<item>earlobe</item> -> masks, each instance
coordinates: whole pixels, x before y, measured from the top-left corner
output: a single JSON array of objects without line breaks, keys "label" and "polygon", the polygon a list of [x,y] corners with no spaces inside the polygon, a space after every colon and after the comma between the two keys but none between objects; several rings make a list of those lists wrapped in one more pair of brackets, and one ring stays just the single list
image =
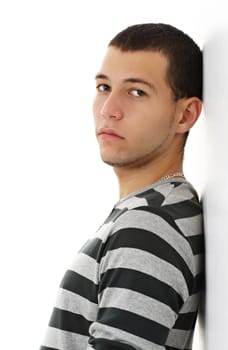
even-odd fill
[{"label": "earlobe", "polygon": [[178,123],[177,132],[178,133],[185,133],[190,130],[198,119],[200,115],[202,108],[202,102],[199,98],[195,97],[191,97],[182,101],[181,112],[180,118]]}]

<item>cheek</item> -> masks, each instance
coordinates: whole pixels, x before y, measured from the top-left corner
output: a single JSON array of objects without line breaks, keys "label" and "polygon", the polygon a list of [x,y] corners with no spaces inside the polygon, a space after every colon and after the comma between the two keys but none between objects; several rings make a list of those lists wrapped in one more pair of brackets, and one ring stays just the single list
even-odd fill
[{"label": "cheek", "polygon": [[97,121],[103,118],[103,110],[105,102],[105,98],[102,96],[96,96],[94,99],[92,107],[93,113],[93,114],[95,121]]},{"label": "cheek", "polygon": [[98,102],[96,97],[95,97],[92,105],[92,109],[94,117],[95,119],[97,117],[99,108],[98,107]]},{"label": "cheek", "polygon": [[165,121],[164,114],[163,116],[156,113],[151,113],[149,116],[140,120],[129,128],[129,133],[133,135],[132,141],[136,143],[140,146],[146,145],[150,145],[158,142],[167,132],[168,127],[167,124],[168,124],[166,119]]},{"label": "cheek", "polygon": [[101,106],[99,102],[98,102],[96,98],[93,103],[92,109],[93,113],[93,118],[95,126],[95,127],[99,127],[99,125],[101,121]]}]

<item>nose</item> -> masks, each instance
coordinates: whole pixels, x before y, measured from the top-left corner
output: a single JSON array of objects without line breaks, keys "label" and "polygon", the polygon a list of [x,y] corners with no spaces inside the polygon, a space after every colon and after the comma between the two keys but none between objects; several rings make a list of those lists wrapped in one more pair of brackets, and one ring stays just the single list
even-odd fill
[{"label": "nose", "polygon": [[123,113],[121,100],[117,93],[111,92],[110,93],[107,97],[103,103],[102,108],[101,106],[100,114],[103,118],[108,119],[112,119],[119,120],[123,118]]}]

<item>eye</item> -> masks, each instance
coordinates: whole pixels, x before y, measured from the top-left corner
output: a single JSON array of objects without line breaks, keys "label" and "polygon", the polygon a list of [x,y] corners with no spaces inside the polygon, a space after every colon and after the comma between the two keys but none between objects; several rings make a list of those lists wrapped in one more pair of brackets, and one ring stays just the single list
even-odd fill
[{"label": "eye", "polygon": [[143,90],[137,89],[132,89],[130,92],[130,94],[136,97],[141,97],[146,95],[146,94]]},{"label": "eye", "polygon": [[97,91],[99,92],[103,92],[110,91],[110,86],[106,84],[98,84],[96,87]]}]

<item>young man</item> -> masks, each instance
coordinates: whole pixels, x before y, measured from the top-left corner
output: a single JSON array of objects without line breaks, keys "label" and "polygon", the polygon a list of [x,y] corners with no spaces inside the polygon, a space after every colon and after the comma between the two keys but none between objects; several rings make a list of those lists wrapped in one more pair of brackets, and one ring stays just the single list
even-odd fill
[{"label": "young man", "polygon": [[196,192],[184,176],[182,166],[184,147],[188,132],[200,115],[202,103],[202,53],[192,39],[174,27],[163,24],[143,24],[129,27],[115,37],[110,43],[100,70],[96,76],[96,87],[97,91],[94,103],[94,112],[96,132],[102,160],[113,167],[119,181],[120,199],[105,222],[79,253],[74,262],[64,277],[43,345],[41,350],[92,350],[163,350],[191,349],[193,334],[199,302],[202,278],[203,239],[201,209]]}]

